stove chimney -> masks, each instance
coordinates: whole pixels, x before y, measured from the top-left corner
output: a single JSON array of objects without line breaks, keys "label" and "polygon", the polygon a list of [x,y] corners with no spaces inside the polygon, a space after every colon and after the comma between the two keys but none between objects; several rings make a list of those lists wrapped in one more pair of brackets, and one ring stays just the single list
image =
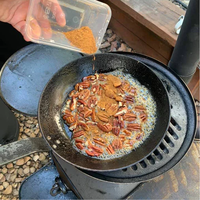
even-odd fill
[{"label": "stove chimney", "polygon": [[182,26],[181,30],[174,49],[170,60],[168,66],[170,68],[178,75],[182,78],[185,83],[189,83],[195,72],[198,64],[199,58],[199,0],[190,0],[190,1]]}]

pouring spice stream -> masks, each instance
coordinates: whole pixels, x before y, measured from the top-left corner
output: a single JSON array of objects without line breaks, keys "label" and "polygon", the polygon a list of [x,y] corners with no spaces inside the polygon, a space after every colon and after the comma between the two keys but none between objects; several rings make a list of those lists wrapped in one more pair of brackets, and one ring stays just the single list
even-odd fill
[{"label": "pouring spice stream", "polygon": [[64,33],[65,37],[69,40],[72,45],[80,49],[83,53],[92,54],[96,52],[97,50],[95,39],[91,29],[87,26],[83,27],[79,28],[81,29],[76,29],[72,31],[66,32]]}]

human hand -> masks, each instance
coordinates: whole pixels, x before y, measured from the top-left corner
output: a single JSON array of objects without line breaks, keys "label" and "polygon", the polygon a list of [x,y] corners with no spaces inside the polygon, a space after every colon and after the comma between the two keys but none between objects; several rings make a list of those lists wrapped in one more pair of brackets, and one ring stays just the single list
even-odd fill
[{"label": "human hand", "polygon": [[[21,33],[26,41],[30,41],[28,37],[26,36],[25,31],[26,18],[27,16],[29,5],[29,0],[0,0],[0,21],[9,23],[10,24],[17,30]],[[36,16],[32,16],[30,23],[29,31],[31,31],[31,33],[35,38],[39,38],[41,35],[45,38],[50,38],[52,33],[51,27],[49,22],[47,18],[44,17],[45,13],[43,8],[39,0],[35,0],[34,15]],[[45,0],[41,0],[42,3],[44,7],[45,7],[47,3],[51,2],[51,11],[56,10],[56,13],[55,17],[57,22],[60,26],[65,26],[66,23],[65,16],[60,6],[56,0],[49,1]]]}]

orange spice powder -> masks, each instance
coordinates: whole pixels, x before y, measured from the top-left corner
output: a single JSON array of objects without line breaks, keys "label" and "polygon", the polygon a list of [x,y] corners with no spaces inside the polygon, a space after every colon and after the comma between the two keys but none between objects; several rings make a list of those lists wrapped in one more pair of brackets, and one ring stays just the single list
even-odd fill
[{"label": "orange spice powder", "polygon": [[76,29],[72,31],[66,32],[64,33],[65,37],[69,40],[72,45],[75,46],[80,49],[83,53],[92,54],[96,52],[97,50],[95,39],[91,29],[87,26],[83,27],[79,28],[81,29]]}]

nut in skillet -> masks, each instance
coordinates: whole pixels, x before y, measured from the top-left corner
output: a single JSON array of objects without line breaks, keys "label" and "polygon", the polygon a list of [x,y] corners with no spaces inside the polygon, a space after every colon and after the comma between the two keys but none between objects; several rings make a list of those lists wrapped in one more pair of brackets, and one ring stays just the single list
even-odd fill
[{"label": "nut in skillet", "polygon": [[65,122],[73,132],[71,141],[75,149],[84,155],[100,159],[112,159],[129,153],[143,143],[155,126],[156,112],[155,103],[147,89],[134,79],[126,78],[126,75],[121,72],[116,72],[116,74],[112,73],[105,74],[97,74],[83,77],[82,82],[76,84],[74,89],[69,94],[69,98],[67,98],[66,103],[62,111],[62,117]]}]

